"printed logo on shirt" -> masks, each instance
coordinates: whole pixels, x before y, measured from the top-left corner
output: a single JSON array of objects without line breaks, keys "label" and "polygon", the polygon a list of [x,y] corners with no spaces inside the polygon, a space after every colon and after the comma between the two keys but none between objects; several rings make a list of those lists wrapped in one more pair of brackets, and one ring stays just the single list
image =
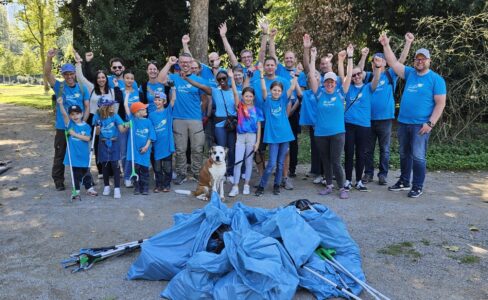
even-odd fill
[{"label": "printed logo on shirt", "polygon": [[165,128],[167,123],[167,119],[166,119],[161,120],[154,128],[156,132],[160,132],[165,130],[167,128]]},{"label": "printed logo on shirt", "polygon": [[147,137],[148,133],[149,133],[149,129],[148,128],[145,128],[141,129],[137,129],[136,131],[136,135],[144,138]]},{"label": "printed logo on shirt", "polygon": [[277,116],[277,117],[281,115],[282,110],[281,106],[276,107],[278,108],[273,108],[271,109],[271,113],[273,116]]},{"label": "printed logo on shirt", "polygon": [[410,92],[414,92],[414,93],[418,91],[418,89],[423,87],[425,85],[421,83],[415,83],[417,84],[412,84],[407,87],[407,90]]},{"label": "printed logo on shirt", "polygon": [[334,102],[337,100],[337,97],[331,97],[330,100],[326,100],[322,101],[322,105],[325,106],[334,106]]},{"label": "printed logo on shirt", "polygon": [[104,125],[101,130],[103,131],[101,132],[105,134],[109,133],[112,133],[113,129],[115,126],[114,122],[110,122],[110,123]]}]

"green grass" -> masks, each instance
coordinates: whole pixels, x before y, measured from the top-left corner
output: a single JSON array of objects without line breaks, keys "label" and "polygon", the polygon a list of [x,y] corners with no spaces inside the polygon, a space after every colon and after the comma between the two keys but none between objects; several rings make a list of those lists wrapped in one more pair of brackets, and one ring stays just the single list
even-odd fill
[{"label": "green grass", "polygon": [[414,249],[414,247],[413,243],[409,242],[402,242],[395,244],[389,245],[377,251],[380,254],[382,254],[394,256],[404,256],[411,257],[414,261],[419,259],[422,255]]},{"label": "green grass", "polygon": [[0,103],[7,103],[25,106],[33,107],[39,109],[52,109],[51,96],[50,98],[51,93],[48,95],[44,94],[44,90],[43,86],[37,85],[10,85],[0,84]]},{"label": "green grass", "polygon": [[469,264],[479,263],[480,262],[480,258],[476,256],[470,255],[466,255],[462,257],[461,258],[459,261],[460,263]]}]

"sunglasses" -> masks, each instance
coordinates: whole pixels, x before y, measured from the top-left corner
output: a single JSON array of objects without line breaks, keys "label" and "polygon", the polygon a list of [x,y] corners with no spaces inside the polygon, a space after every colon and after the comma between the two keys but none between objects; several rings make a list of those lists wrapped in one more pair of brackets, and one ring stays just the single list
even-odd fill
[{"label": "sunglasses", "polygon": [[415,58],[414,61],[417,62],[423,62],[427,60],[427,58]]},{"label": "sunglasses", "polygon": [[117,69],[121,69],[124,67],[122,66],[112,66],[112,69],[116,70]]},{"label": "sunglasses", "polygon": [[363,73],[359,72],[351,75],[353,76],[351,77],[356,77],[361,75]]},{"label": "sunglasses", "polygon": [[216,81],[226,81],[227,79],[227,77],[221,77],[216,79],[218,80]]}]

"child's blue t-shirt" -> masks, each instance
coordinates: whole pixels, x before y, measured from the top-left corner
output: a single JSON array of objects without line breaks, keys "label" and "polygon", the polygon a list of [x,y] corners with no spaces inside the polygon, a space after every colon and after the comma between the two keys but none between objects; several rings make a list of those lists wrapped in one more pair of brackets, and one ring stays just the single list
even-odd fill
[{"label": "child's blue t-shirt", "polygon": [[[110,89],[114,89],[115,85],[114,87],[113,78],[116,76],[112,75],[108,75],[107,78],[108,85]],[[125,83],[123,79],[118,79],[118,84],[119,88],[125,87]],[[138,90],[138,85],[136,81],[134,81],[132,85],[132,86],[134,90]]]},{"label": "child's blue t-shirt", "polygon": [[[90,142],[82,140],[76,137],[69,135],[68,137],[69,153],[66,151],[64,159],[64,165],[70,165],[68,154],[71,158],[71,167],[77,167],[88,168],[90,163]],[[65,128],[68,131],[72,129],[78,134],[91,137],[91,128],[86,122],[82,122],[78,124],[70,120],[68,124]]]},{"label": "child's blue t-shirt", "polygon": [[293,141],[295,139],[288,119],[287,112],[287,106],[289,102],[285,91],[277,101],[272,99],[271,95],[269,95],[264,103],[264,113],[266,121],[266,125],[264,131],[264,142],[271,144],[281,143]]},{"label": "child's blue t-shirt", "polygon": [[253,133],[257,133],[257,123],[264,121],[264,117],[262,112],[258,107],[254,106],[250,108],[241,102],[238,107],[238,119],[237,132],[238,134]]},{"label": "child's blue t-shirt", "polygon": [[319,88],[315,96],[317,100],[317,113],[316,124],[314,134],[316,136],[330,136],[345,132],[344,113],[344,101],[345,97],[342,88],[338,88],[331,94],[327,93],[324,88]]},{"label": "child's blue t-shirt", "polygon": [[348,92],[346,96],[346,110],[344,118],[346,124],[347,123],[352,124],[364,127],[371,127],[371,96],[372,98],[371,82],[358,87],[352,84],[349,88]]},{"label": "child's blue t-shirt", "polygon": [[[56,80],[55,84],[53,88],[57,99],[60,97],[59,93],[60,85],[63,84],[63,106],[68,114],[69,107],[76,105],[80,107],[83,113],[85,109],[85,103],[89,103],[90,94],[85,86],[82,87],[83,91],[80,89],[80,85],[77,82],[73,87],[69,87],[65,82],[63,82]],[[64,130],[65,128],[64,120],[58,103],[56,103],[56,118],[55,125],[56,129]]]},{"label": "child's blue t-shirt", "polygon": [[446,88],[446,84],[443,78],[438,74],[431,70],[429,70],[425,75],[418,75],[414,68],[405,66],[404,75],[406,83],[402,97],[398,119],[399,122],[407,124],[422,124],[428,122],[435,106],[434,95],[444,95],[447,93]]},{"label": "child's blue t-shirt", "polygon": [[124,124],[123,120],[121,119],[119,115],[115,114],[104,119],[101,119],[98,113],[96,113],[93,118],[92,123],[93,127],[98,125],[98,121],[100,121],[100,132],[99,134],[100,138],[108,139],[117,138],[119,135],[119,131],[118,126]]},{"label": "child's blue t-shirt", "polygon": [[130,111],[131,106],[133,103],[140,102],[140,97],[139,90],[137,89],[133,89],[128,95],[126,92],[125,86],[124,88],[121,88],[121,90],[123,94],[123,104],[128,96],[128,100],[129,114],[131,114]]},{"label": "child's blue t-shirt", "polygon": [[[170,74],[169,79],[173,81],[175,86],[176,94],[176,98],[174,104],[173,111],[173,115],[174,119],[198,120],[202,120],[201,100],[200,95],[206,94],[198,88],[193,86],[187,81],[183,79],[180,75],[176,74]],[[187,77],[207,86],[208,82],[200,77],[193,74]]]},{"label": "child's blue t-shirt", "polygon": [[[156,110],[156,106],[154,103],[155,93],[164,93],[165,89],[165,87],[162,83],[158,82],[154,83],[147,82],[147,90],[146,97],[148,106],[147,111],[149,113]],[[139,89],[139,93],[143,93],[142,86]]]},{"label": "child's blue t-shirt", "polygon": [[132,162],[131,138],[130,134],[134,135],[133,136],[134,142],[134,162],[137,164],[148,167],[150,166],[151,147],[144,153],[140,153],[140,149],[146,145],[148,140],[155,141],[156,137],[154,129],[152,123],[149,119],[145,118],[141,118],[131,117],[132,123],[133,124],[132,133],[129,132],[128,140],[127,153],[127,160]]},{"label": "child's blue t-shirt", "polygon": [[[254,89],[255,91],[255,95],[254,104],[259,108],[264,111],[263,103],[264,103],[262,96],[261,85],[259,74],[255,74],[254,76],[258,75],[257,77],[258,79],[252,82],[251,85]],[[288,90],[290,87],[290,82],[287,80],[281,77],[277,76],[276,75],[274,79],[268,79],[265,75],[264,80],[265,78],[265,83],[268,94],[270,94],[270,88],[271,84],[275,81],[280,81],[283,85],[283,89],[282,94],[286,95]]]},{"label": "child's blue t-shirt", "polygon": [[317,107],[317,100],[312,90],[307,90],[302,92],[302,100],[300,114],[299,125],[306,125],[315,126],[316,121]]},{"label": "child's blue t-shirt", "polygon": [[[231,89],[225,91],[217,88],[212,87],[212,100],[214,105],[216,109],[215,116],[220,118],[224,118],[227,116],[225,108],[226,105],[227,111],[229,116],[237,116],[237,113],[235,107],[234,95]],[[215,127],[224,127],[225,120],[215,124]],[[225,101],[225,106],[224,105],[224,99]]]},{"label": "child's blue t-shirt", "polygon": [[[394,119],[395,106],[394,93],[398,77],[394,71],[390,68],[381,74],[377,87],[371,98],[371,120],[383,120]],[[388,72],[393,80],[391,85],[385,72]]]},{"label": "child's blue t-shirt", "polygon": [[170,105],[162,111],[155,110],[149,114],[149,120],[152,122],[156,137],[156,139],[153,144],[154,158],[155,160],[159,160],[167,157],[172,154],[175,150],[174,140],[172,126],[172,122],[173,118],[172,113],[173,109]]}]

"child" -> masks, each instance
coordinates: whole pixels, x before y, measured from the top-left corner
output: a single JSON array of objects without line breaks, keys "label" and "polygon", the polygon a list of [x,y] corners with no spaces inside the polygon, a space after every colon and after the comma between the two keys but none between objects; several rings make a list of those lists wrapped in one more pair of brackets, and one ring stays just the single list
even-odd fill
[{"label": "child", "polygon": [[238,185],[240,178],[242,163],[245,160],[245,183],[243,187],[243,195],[250,195],[250,185],[249,185],[252,173],[252,169],[253,157],[252,153],[257,151],[259,147],[260,136],[261,132],[261,121],[264,120],[262,111],[258,108],[254,106],[255,93],[253,88],[249,87],[245,87],[242,91],[242,103],[240,100],[238,93],[237,87],[232,70],[228,69],[228,74],[231,80],[234,99],[238,117],[237,136],[235,150],[235,162],[237,162],[234,167],[234,184],[229,194],[229,197],[233,197],[239,194],[239,189]]},{"label": "child", "polygon": [[167,100],[165,93],[155,92],[154,99],[156,110],[149,114],[149,120],[151,121],[155,131],[156,139],[153,144],[154,158],[154,170],[156,179],[154,193],[170,191],[170,185],[172,178],[172,154],[175,150],[172,127],[172,115],[175,97],[175,92],[173,88],[172,91],[171,102],[165,107]]},{"label": "child", "polygon": [[[151,151],[151,142],[155,140],[156,137],[153,126],[150,120],[146,118],[147,114],[147,105],[140,102],[134,102],[130,108],[132,125],[131,132],[129,132],[127,151],[127,161],[131,162],[133,159],[135,164],[135,170],[139,177],[138,181],[134,185],[134,195],[142,194],[143,195],[148,195],[149,183],[149,170]],[[135,145],[132,145],[132,138]],[[132,152],[134,152],[134,157],[132,157]]]},{"label": "child", "polygon": [[[82,120],[82,109],[77,105],[73,105],[69,107],[68,114],[66,111],[63,104],[63,98],[59,97],[57,101],[59,105],[60,109],[66,128],[69,133],[68,143],[69,151],[66,151],[64,161],[64,165],[71,166],[73,173],[73,179],[77,195],[75,196],[74,200],[80,200],[80,182],[84,184],[88,195],[93,196],[97,196],[97,193],[93,187],[91,175],[89,171],[90,161],[90,154],[89,143],[91,139],[91,127]],[[71,159],[67,156],[70,154]]]},{"label": "child", "polygon": [[289,142],[294,140],[293,133],[288,119],[288,115],[291,110],[291,104],[289,98],[296,86],[297,78],[293,78],[291,85],[287,92],[283,94],[283,85],[280,81],[275,81],[271,84],[270,89],[271,94],[268,94],[263,74],[263,66],[259,65],[262,95],[264,100],[263,108],[267,125],[265,125],[263,142],[269,144],[269,160],[254,196],[261,196],[264,192],[264,188],[275,165],[276,165],[275,177],[273,189],[273,195],[280,195],[280,186],[284,162],[289,146]]},{"label": "child", "polygon": [[110,195],[110,188],[109,179],[111,173],[114,177],[114,198],[117,199],[121,198],[120,187],[120,172],[118,166],[118,162],[120,158],[120,147],[119,132],[124,133],[127,129],[119,115],[115,114],[115,100],[103,97],[98,100],[98,111],[93,118],[93,126],[96,126],[96,131],[99,136],[98,151],[98,161],[102,166],[102,170],[104,185],[103,195],[106,196]]}]

